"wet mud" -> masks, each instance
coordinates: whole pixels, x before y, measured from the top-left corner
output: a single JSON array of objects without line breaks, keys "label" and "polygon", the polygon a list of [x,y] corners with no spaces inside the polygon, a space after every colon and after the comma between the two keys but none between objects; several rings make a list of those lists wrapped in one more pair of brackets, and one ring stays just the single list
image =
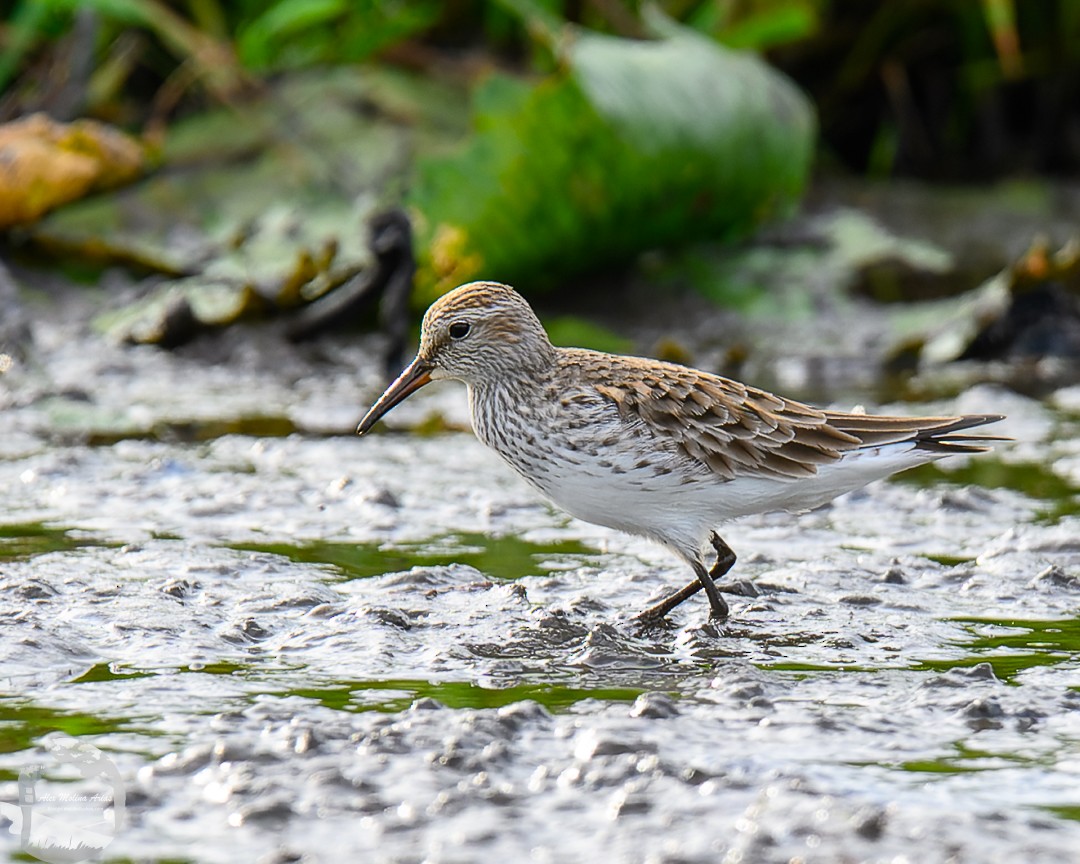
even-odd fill
[{"label": "wet mud", "polygon": [[[909,411],[1005,412],[1001,431],[1018,439],[989,456],[953,460],[869,487],[806,515],[768,514],[732,523],[723,534],[740,558],[731,577],[752,582],[758,596],[731,596],[732,619],[712,625],[704,601],[684,603],[665,626],[642,630],[631,616],[689,578],[684,566],[656,546],[569,519],[543,502],[468,433],[463,391],[448,384],[395,410],[390,427],[361,441],[350,430],[380,386],[377,340],[339,339],[308,347],[284,346],[270,333],[241,333],[224,363],[209,362],[205,345],[178,354],[111,348],[57,323],[36,333],[42,359],[7,380],[0,429],[0,801],[15,801],[17,775],[57,732],[84,738],[112,758],[125,782],[128,821],[105,854],[112,861],[582,860],[739,862],[840,861],[1074,862],[1080,845],[1080,442],[1080,391],[1072,387],[1039,402],[993,386],[970,387],[946,403],[893,406]],[[19,854],[12,836],[0,848]]]}]

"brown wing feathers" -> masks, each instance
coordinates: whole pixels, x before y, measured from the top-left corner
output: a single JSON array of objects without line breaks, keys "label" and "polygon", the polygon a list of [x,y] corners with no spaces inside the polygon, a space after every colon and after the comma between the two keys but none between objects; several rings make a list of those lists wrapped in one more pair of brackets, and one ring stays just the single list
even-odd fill
[{"label": "brown wing feathers", "polygon": [[1004,439],[954,434],[960,431],[999,420],[1001,415],[974,415],[958,417],[893,417],[823,411],[733,381],[682,367],[664,365],[663,370],[649,370],[649,361],[634,360],[621,368],[621,380],[595,384],[596,391],[614,402],[625,419],[638,419],[661,436],[671,438],[681,451],[728,480],[739,474],[793,478],[812,476],[819,466],[838,461],[845,452],[913,440],[918,448],[935,453],[979,452],[987,449],[986,443]]}]

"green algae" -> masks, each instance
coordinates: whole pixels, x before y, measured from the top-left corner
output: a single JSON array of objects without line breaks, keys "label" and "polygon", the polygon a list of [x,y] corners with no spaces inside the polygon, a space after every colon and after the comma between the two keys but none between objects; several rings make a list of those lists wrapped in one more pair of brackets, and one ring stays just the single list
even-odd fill
[{"label": "green algae", "polygon": [[390,713],[404,710],[420,698],[430,698],[449,708],[498,708],[524,701],[535,701],[554,713],[565,712],[577,703],[590,699],[611,702],[632,702],[644,691],[638,688],[624,687],[605,687],[591,688],[559,685],[548,682],[519,684],[505,687],[492,688],[465,681],[428,681],[416,679],[384,679],[367,681],[341,682],[321,687],[293,689],[278,695],[312,699],[331,709],[356,712],[377,711]]},{"label": "green algae", "polygon": [[921,660],[914,668],[921,670],[942,672],[957,668],[968,668],[984,663],[990,664],[997,678],[1011,684],[1017,684],[1016,678],[1027,670],[1041,666],[1052,666],[1076,660],[1080,653],[1080,619],[1043,620],[968,618],[956,618],[951,620],[961,625],[969,637],[955,643],[970,653],[961,658]]},{"label": "green algae", "polygon": [[[30,748],[42,736],[51,732],[61,732],[72,737],[101,735],[128,729],[132,718],[122,717],[109,717],[78,711],[66,711],[47,707],[25,698],[5,696],[0,696],[0,754],[17,752]],[[0,780],[7,772],[0,771]],[[15,779],[16,775],[6,779]]]},{"label": "green algae", "polygon": [[52,552],[75,550],[82,547],[110,545],[81,531],[38,523],[22,523],[20,524],[0,525],[0,561],[9,561],[28,558]]},{"label": "green algae", "polygon": [[535,543],[516,536],[490,536],[481,534],[466,533],[449,535],[415,544],[392,545],[371,543],[312,542],[301,544],[270,543],[266,544],[240,544],[232,548],[282,555],[296,562],[329,565],[339,570],[347,580],[366,578],[422,566],[470,565],[487,575],[503,579],[514,579],[558,569],[564,556],[583,556],[595,552],[578,541],[568,540],[545,543]]},{"label": "green algae", "polygon": [[897,481],[924,488],[943,483],[960,486],[976,486],[986,489],[1008,489],[1044,503],[1034,518],[1045,523],[1056,523],[1067,517],[1080,514],[1080,487],[1054,471],[1046,464],[1031,462],[1006,462],[988,455],[982,455],[962,465],[945,468],[936,463],[929,463],[907,471],[897,476]]},{"label": "green algae", "polygon": [[897,767],[907,772],[932,775],[947,775],[966,774],[993,771],[1016,766],[1052,765],[1054,761],[1053,757],[1041,756],[1027,756],[1020,753],[987,750],[970,746],[960,741],[952,743],[949,752],[936,758],[907,760],[890,767]]}]

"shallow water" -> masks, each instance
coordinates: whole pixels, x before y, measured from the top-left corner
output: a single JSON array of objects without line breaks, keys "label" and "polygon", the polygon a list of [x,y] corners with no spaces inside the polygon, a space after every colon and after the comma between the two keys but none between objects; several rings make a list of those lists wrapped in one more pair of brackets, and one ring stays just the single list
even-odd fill
[{"label": "shallow water", "polygon": [[[716,628],[698,597],[678,609],[668,626],[642,631],[630,616],[690,576],[667,553],[641,541],[571,520],[546,505],[466,432],[348,434],[379,386],[370,344],[289,349],[267,334],[243,334],[222,367],[188,355],[104,348],[69,331],[43,331],[44,365],[12,380],[0,418],[0,689],[0,801],[15,801],[17,776],[57,731],[94,743],[116,763],[127,789],[128,819],[106,860],[193,861],[580,859],[600,853],[624,861],[1074,861],[1080,842],[1080,515],[1080,450],[1075,391],[1038,402],[987,386],[966,390],[954,402],[903,409],[1006,412],[1001,432],[1019,439],[990,456],[944,462],[868,488],[803,517],[769,514],[733,524],[724,534],[740,557],[731,577],[753,581],[759,597],[731,597],[732,619]],[[463,393],[444,386],[393,412],[394,427],[460,428],[465,422]]]}]

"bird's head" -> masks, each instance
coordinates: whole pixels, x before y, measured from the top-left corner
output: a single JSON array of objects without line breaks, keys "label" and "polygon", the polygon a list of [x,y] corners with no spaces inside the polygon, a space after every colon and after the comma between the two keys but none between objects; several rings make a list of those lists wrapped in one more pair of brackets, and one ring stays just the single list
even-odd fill
[{"label": "bird's head", "polygon": [[416,358],[386,390],[359,424],[357,432],[363,435],[384,415],[411,394],[431,381],[446,379],[460,380],[471,386],[482,386],[515,377],[535,375],[552,361],[553,349],[544,328],[527,302],[512,287],[492,282],[474,282],[459,287],[435,301],[426,312],[422,323],[420,345]]}]

